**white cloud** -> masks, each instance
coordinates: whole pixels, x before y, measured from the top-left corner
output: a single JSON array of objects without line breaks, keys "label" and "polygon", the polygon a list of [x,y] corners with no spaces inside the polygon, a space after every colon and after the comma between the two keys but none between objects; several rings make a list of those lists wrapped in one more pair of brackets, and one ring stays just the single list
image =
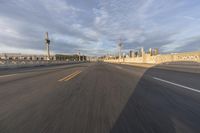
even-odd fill
[{"label": "white cloud", "polygon": [[62,0],[57,1],[53,0],[42,0],[39,2],[43,2],[44,6],[50,11],[58,13],[66,12],[70,11],[68,12],[77,12],[82,11],[78,8],[76,8],[71,5],[69,5],[66,1]]},{"label": "white cloud", "polygon": [[183,16],[183,18],[193,21],[200,21],[200,18],[193,17],[189,16]]},{"label": "white cloud", "polygon": [[[63,0],[31,0],[27,1],[21,0],[5,1],[0,4],[0,47],[2,44],[6,45],[6,49],[12,51],[12,49],[31,49],[37,51],[43,50],[44,37],[44,33],[48,31],[53,42],[51,46],[53,51],[58,52],[68,52],[72,53],[77,51],[77,49],[81,49],[89,53],[99,52],[99,54],[104,54],[112,51],[116,51],[117,42],[121,37],[124,41],[124,50],[132,49],[143,46],[145,48],[154,47],[158,47],[164,52],[168,51],[168,52],[180,49],[184,52],[184,48],[192,42],[187,39],[199,35],[200,30],[199,21],[200,16],[198,14],[199,5],[197,3],[185,0],[180,1],[172,0],[103,0],[90,3],[89,1],[84,1],[86,4],[94,6],[83,7],[81,3]],[[192,4],[194,8],[190,8]],[[195,46],[199,44],[195,42]]]},{"label": "white cloud", "polygon": [[[33,54],[45,54],[46,51],[44,50],[37,50],[26,48],[19,48],[6,46],[6,44],[4,44],[0,43],[1,48],[0,49],[0,53],[18,53]],[[55,53],[50,53],[53,54]]]}]

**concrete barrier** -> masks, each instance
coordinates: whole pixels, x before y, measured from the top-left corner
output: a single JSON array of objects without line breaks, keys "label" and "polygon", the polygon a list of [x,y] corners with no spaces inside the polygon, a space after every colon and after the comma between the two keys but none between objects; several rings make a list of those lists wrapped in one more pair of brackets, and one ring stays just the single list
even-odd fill
[{"label": "concrete barrier", "polygon": [[139,67],[149,68],[153,67],[155,68],[171,70],[182,71],[187,72],[200,73],[200,52],[189,52],[185,53],[182,53],[168,54],[151,56],[150,54],[145,54],[141,57],[126,58],[120,59],[108,59],[104,60],[104,62],[113,63],[125,64],[134,66]]},{"label": "concrete barrier", "polygon": [[81,63],[85,61],[80,62],[74,61],[60,61],[52,60],[54,61],[40,60],[0,60],[0,69],[18,68],[26,67],[30,67],[45,66],[59,65],[66,64],[70,64]]},{"label": "concrete barrier", "polygon": [[143,63],[154,64],[171,63],[187,64],[199,64],[200,62],[200,52],[188,52],[184,53],[180,53],[168,54],[163,54],[151,56],[150,54],[145,54],[141,57],[137,57],[117,59],[105,59],[104,62],[119,63]]}]

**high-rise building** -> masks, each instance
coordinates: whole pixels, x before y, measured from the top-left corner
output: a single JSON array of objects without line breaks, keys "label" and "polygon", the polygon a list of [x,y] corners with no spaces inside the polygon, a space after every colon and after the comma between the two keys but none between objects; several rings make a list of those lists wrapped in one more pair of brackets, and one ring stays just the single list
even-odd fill
[{"label": "high-rise building", "polygon": [[154,51],[154,55],[158,55],[159,53],[159,52],[158,48],[155,48]]},{"label": "high-rise building", "polygon": [[129,57],[132,58],[133,56],[133,51],[131,49],[129,52]]},{"label": "high-rise building", "polygon": [[140,57],[144,56],[145,52],[143,47],[139,50],[138,55]]},{"label": "high-rise building", "polygon": [[149,48],[149,53],[151,57],[153,53],[152,48]]}]

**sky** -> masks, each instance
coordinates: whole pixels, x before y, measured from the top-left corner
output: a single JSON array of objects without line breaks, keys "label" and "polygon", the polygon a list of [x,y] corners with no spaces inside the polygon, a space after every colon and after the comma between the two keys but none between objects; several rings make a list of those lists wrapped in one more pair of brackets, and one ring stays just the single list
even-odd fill
[{"label": "sky", "polygon": [[143,46],[146,51],[150,48],[158,48],[161,53],[187,52],[190,51],[200,51],[200,0],[0,0],[0,53],[20,53],[43,54],[45,49],[44,40],[45,32],[49,32],[51,42],[50,47],[52,53],[62,53],[71,54],[76,53],[80,50],[82,54],[89,55],[94,55],[115,54],[117,51],[117,45],[121,39],[123,43],[123,51],[137,50]]}]

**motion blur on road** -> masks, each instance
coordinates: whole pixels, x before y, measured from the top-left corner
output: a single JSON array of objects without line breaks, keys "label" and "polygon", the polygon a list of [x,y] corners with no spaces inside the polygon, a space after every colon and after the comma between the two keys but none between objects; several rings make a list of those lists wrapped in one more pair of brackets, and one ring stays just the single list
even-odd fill
[{"label": "motion blur on road", "polygon": [[200,133],[200,74],[196,73],[182,72],[171,70],[167,70],[155,68],[146,68],[130,66],[126,65],[97,62],[98,63],[85,63],[47,67],[27,68],[23,68],[4,70],[0,70],[0,133]]}]

